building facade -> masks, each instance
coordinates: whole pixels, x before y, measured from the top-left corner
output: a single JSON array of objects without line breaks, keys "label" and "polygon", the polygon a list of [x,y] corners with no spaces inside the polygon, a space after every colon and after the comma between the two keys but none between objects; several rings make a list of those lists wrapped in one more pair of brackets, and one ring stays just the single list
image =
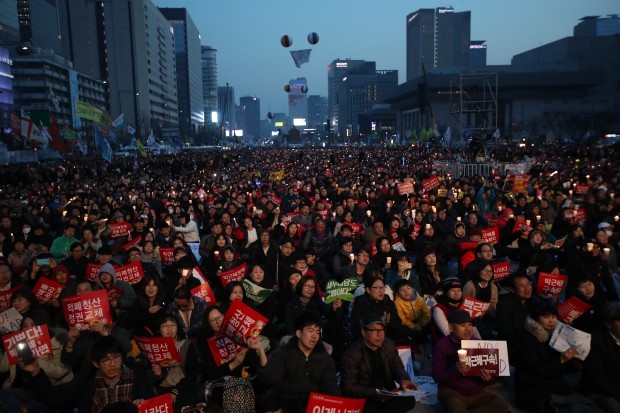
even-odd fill
[{"label": "building facade", "polygon": [[240,120],[239,128],[243,130],[243,136],[250,139],[255,138],[259,138],[261,133],[260,118],[260,99],[254,96],[242,96],[240,100],[239,110]]},{"label": "building facade", "polygon": [[302,77],[290,80],[289,82],[290,90],[288,93],[289,120],[290,118],[293,126],[302,129],[308,127],[308,110],[307,79]]},{"label": "building facade", "polygon": [[205,120],[205,123],[219,123],[218,112],[218,98],[217,75],[217,60],[216,58],[217,50],[209,46],[201,46],[202,81],[203,101],[203,108]]},{"label": "building facade", "polygon": [[[169,22],[174,32],[174,38],[176,65],[176,76],[178,111],[178,128],[181,137],[193,137],[197,131],[199,126],[203,125],[205,117],[203,101],[202,81],[202,71],[200,34],[196,26],[185,8],[160,8],[159,10]],[[167,127],[172,129],[175,125],[171,123],[170,114],[167,115]],[[169,102],[166,96],[165,107],[169,109],[173,102]]]},{"label": "building facade", "polygon": [[224,86],[218,86],[218,103],[219,113],[218,117],[221,127],[228,130],[236,129],[237,127],[235,104],[235,92],[233,87],[228,85]]},{"label": "building facade", "polygon": [[316,95],[308,95],[308,121],[309,127],[319,130],[321,132],[326,132],[326,124],[328,120],[328,98],[324,96]]},{"label": "building facade", "polygon": [[[19,26],[20,41],[29,45],[40,48],[50,53],[55,53],[59,54],[61,51],[61,37],[59,9],[55,0],[17,0],[16,3]],[[2,3],[15,4],[15,2],[4,0]]]},{"label": "building facade", "polygon": [[435,9],[420,9],[408,15],[406,22],[406,78],[408,82],[423,75],[423,66],[427,71],[439,67],[467,66],[469,62],[471,16],[470,11],[456,12],[450,7],[440,7]]}]

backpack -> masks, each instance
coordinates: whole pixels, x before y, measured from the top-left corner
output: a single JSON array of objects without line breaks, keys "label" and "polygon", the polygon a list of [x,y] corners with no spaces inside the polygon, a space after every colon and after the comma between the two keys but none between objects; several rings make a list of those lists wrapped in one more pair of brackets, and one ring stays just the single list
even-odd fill
[{"label": "backpack", "polygon": [[223,392],[222,413],[255,413],[255,396],[253,388],[251,384],[248,380],[237,377],[228,377],[224,386]]}]

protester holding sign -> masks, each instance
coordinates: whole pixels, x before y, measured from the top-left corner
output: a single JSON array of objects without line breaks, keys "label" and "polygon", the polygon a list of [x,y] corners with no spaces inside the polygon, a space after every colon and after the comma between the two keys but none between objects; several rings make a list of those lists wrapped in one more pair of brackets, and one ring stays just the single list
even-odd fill
[{"label": "protester holding sign", "polygon": [[124,316],[120,317],[119,323],[138,330],[143,328],[147,328],[153,332],[157,331],[158,325],[158,319],[165,311],[166,305],[164,288],[159,276],[152,274],[146,274],[136,287],[137,291],[137,297],[132,307]]},{"label": "protester holding sign", "polygon": [[179,321],[176,315],[170,314],[166,314],[160,318],[158,332],[160,337],[170,337],[174,339],[175,346],[181,358],[181,363],[175,364],[162,365],[154,363],[151,366],[155,380],[156,390],[158,394],[171,393],[176,409],[180,409],[181,407],[198,403],[202,398],[201,386],[198,382],[200,370],[197,351],[195,346],[191,340],[187,338],[183,329],[179,327]]},{"label": "protester holding sign", "polygon": [[30,382],[32,391],[37,399],[46,404],[55,407],[61,407],[69,405],[76,405],[79,413],[99,413],[106,405],[121,401],[128,401],[138,405],[142,400],[155,396],[152,375],[146,373],[141,369],[133,369],[124,364],[126,352],[123,345],[113,337],[101,337],[94,342],[89,358],[92,359],[92,367],[90,364],[69,382],[53,386],[45,372],[41,368],[37,361],[27,365],[20,364],[20,367],[32,375]]},{"label": "protester holding sign", "polygon": [[299,282],[295,292],[286,306],[285,314],[286,334],[295,334],[295,320],[303,313],[311,312],[326,319],[326,325],[333,329],[336,325],[340,327],[343,315],[342,304],[342,299],[338,298],[330,304],[326,304],[320,297],[317,287],[317,283],[314,277],[308,276],[303,276]]},{"label": "protester holding sign", "polygon": [[50,322],[50,318],[46,311],[41,307],[37,298],[29,288],[25,286],[22,286],[13,293],[11,297],[11,301],[12,307],[20,313],[24,318],[30,316],[45,320],[45,324]]},{"label": "protester holding sign", "polygon": [[574,347],[561,353],[550,347],[549,341],[557,323],[557,310],[552,301],[537,297],[530,305],[530,313],[525,322],[525,334],[521,336],[522,354],[516,367],[515,387],[517,394],[517,404],[521,409],[536,410],[540,408],[550,394],[571,394],[575,391],[569,385],[563,375],[575,370],[575,365],[570,361],[577,353]]},{"label": "protester holding sign", "polygon": [[483,370],[479,376],[467,376],[466,374],[469,369],[465,359],[460,359],[457,353],[461,348],[461,340],[471,340],[474,332],[474,321],[466,310],[456,310],[447,315],[451,333],[437,342],[433,349],[432,366],[432,376],[439,385],[438,398],[441,405],[447,413],[478,411],[480,406],[485,406],[487,411],[496,413],[508,413],[509,409],[508,403],[500,396],[486,389],[486,385],[493,380],[492,376]]},{"label": "protester holding sign", "polygon": [[111,309],[115,310],[116,314],[118,315],[132,307],[136,298],[136,294],[133,288],[126,282],[117,279],[115,268],[109,263],[102,266],[99,270],[97,284],[105,290],[108,294],[109,303]]},{"label": "protester holding sign", "polygon": [[[432,311],[431,334],[431,339],[433,344],[443,337],[449,335],[451,331],[447,318],[452,311],[457,311],[463,302],[462,289],[462,285],[458,278],[451,277],[444,280],[441,285],[442,293],[437,299],[437,304],[433,306]],[[481,339],[480,334],[475,326],[472,337],[475,339]]]},{"label": "protester holding sign", "polygon": [[207,307],[206,302],[202,299],[191,294],[191,290],[186,286],[183,286],[174,291],[173,300],[168,306],[166,310],[167,313],[176,314],[182,322],[182,327],[187,335],[191,338],[196,336],[203,322],[203,315]]},{"label": "protester holding sign", "polygon": [[603,314],[606,304],[606,297],[597,280],[591,275],[585,274],[577,280],[577,289],[573,295],[589,306],[588,310],[574,319],[571,324],[575,328],[584,332],[591,333],[596,330],[604,327]]}]

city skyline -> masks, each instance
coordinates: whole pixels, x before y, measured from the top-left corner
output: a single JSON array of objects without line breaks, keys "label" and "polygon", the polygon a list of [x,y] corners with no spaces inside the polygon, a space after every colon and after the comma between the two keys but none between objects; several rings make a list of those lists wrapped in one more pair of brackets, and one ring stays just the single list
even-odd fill
[{"label": "city skyline", "polygon": [[[580,18],[589,15],[606,15],[620,12],[617,1],[599,0],[595,2],[549,0],[544,2],[537,1],[512,2],[499,6],[491,0],[472,2],[460,0],[448,4],[426,1],[412,3],[398,2],[373,3],[353,0],[302,2],[275,0],[260,2],[245,0],[226,2],[204,2],[200,0],[153,0],[158,7],[187,7],[202,36],[201,44],[217,48],[218,80],[220,87],[228,83],[235,88],[237,96],[254,95],[261,99],[261,118],[265,117],[267,112],[287,112],[287,95],[283,88],[291,78],[307,77],[309,94],[327,95],[327,66],[332,60],[349,58],[376,61],[378,70],[399,70],[399,83],[404,83],[406,74],[406,15],[418,9],[451,6],[457,11],[472,10],[471,40],[485,40],[488,47],[487,64],[509,64],[512,56],[530,49],[570,35]],[[312,48],[310,62],[296,68],[288,50]],[[311,31],[320,35],[319,43],[311,47],[305,38]],[[280,37],[285,34],[293,37],[293,45],[287,49],[281,46]]]}]

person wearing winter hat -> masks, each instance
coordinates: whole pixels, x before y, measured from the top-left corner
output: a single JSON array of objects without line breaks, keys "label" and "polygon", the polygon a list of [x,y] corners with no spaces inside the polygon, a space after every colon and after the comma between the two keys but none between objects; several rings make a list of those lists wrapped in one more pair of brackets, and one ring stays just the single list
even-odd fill
[{"label": "person wearing winter hat", "polygon": [[117,315],[131,308],[137,296],[131,285],[116,278],[116,272],[112,264],[106,263],[99,269],[98,273],[97,284],[107,291],[110,307],[116,311]]},{"label": "person wearing winter hat", "polygon": [[[443,337],[450,334],[450,329],[448,319],[450,314],[458,309],[463,300],[462,291],[462,285],[460,281],[457,277],[451,277],[445,279],[441,284],[442,293],[437,299],[437,304],[432,308],[431,329],[431,338],[433,344]],[[480,334],[474,326],[473,338],[480,339]]]}]

